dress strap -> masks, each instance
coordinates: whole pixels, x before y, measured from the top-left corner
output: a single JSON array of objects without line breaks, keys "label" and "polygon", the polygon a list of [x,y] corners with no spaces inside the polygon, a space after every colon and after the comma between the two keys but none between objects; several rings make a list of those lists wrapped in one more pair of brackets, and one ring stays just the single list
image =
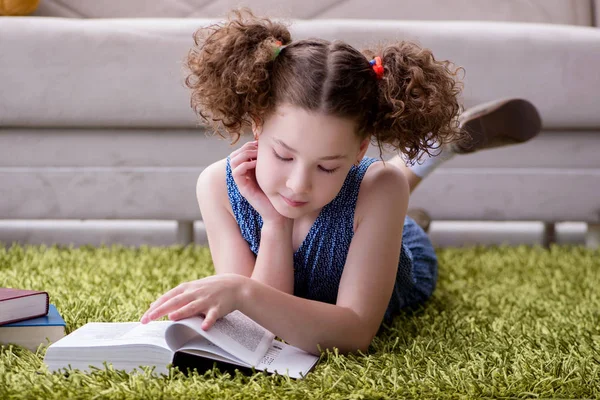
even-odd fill
[{"label": "dress strap", "polygon": [[356,204],[360,188],[360,185],[370,165],[379,160],[369,157],[364,157],[361,161],[358,166],[352,166],[340,191],[336,197],[330,204],[334,209],[343,210],[352,210],[352,217]]}]

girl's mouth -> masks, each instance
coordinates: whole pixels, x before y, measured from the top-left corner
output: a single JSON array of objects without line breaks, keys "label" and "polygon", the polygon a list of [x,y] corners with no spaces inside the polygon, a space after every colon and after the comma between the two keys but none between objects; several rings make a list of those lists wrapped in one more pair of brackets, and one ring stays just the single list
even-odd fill
[{"label": "girl's mouth", "polygon": [[300,207],[308,203],[309,202],[299,202],[291,200],[286,197],[282,195],[280,195],[286,203],[292,207]]}]

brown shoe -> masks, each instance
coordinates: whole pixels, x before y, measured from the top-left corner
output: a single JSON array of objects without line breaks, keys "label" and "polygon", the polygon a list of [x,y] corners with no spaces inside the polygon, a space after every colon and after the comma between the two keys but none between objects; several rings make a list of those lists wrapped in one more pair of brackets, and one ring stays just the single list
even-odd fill
[{"label": "brown shoe", "polygon": [[428,232],[431,222],[431,218],[429,214],[423,209],[419,208],[416,208],[407,210],[407,215],[411,218],[426,232]]},{"label": "brown shoe", "polygon": [[514,98],[493,101],[479,105],[468,110],[459,116],[460,127],[471,136],[451,144],[453,152],[460,154],[469,153],[479,150],[486,149],[524,142],[530,140],[540,132],[542,124],[540,116],[534,105],[527,100]]}]

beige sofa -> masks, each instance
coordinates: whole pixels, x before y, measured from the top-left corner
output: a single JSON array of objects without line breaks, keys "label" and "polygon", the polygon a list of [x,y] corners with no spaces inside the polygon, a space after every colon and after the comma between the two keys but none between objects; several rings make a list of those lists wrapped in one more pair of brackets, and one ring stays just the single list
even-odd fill
[{"label": "beige sofa", "polygon": [[[193,30],[221,18],[233,3],[228,1],[149,1],[106,2],[65,0],[43,1],[31,17],[0,17],[0,219],[21,220],[51,219],[144,220],[178,220],[178,240],[186,244],[193,240],[193,222],[202,219],[195,200],[195,180],[205,166],[233,151],[226,141],[206,137],[196,123],[184,85],[181,62],[191,44]],[[285,4],[266,0],[249,4],[255,11],[292,19],[291,31],[295,40],[312,36],[346,40],[357,47],[397,39],[411,39],[433,49],[438,59],[449,59],[466,69],[464,99],[465,107],[497,98],[517,96],[531,100],[539,108],[545,125],[541,135],[527,144],[454,158],[424,182],[411,199],[411,205],[426,208],[435,220],[544,221],[549,242],[556,222],[580,221],[588,224],[587,244],[597,246],[600,233],[600,106],[600,30],[596,26],[600,6],[593,0],[481,1],[390,0],[374,2],[354,1],[294,1]]]}]

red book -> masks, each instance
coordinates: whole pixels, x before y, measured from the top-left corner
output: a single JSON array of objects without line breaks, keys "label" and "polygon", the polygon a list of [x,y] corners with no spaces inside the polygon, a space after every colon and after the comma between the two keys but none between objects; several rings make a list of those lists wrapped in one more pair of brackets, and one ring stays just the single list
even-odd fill
[{"label": "red book", "polygon": [[0,288],[0,325],[43,316],[48,313],[49,305],[49,296],[47,292],[30,290],[26,290],[10,288]]}]

